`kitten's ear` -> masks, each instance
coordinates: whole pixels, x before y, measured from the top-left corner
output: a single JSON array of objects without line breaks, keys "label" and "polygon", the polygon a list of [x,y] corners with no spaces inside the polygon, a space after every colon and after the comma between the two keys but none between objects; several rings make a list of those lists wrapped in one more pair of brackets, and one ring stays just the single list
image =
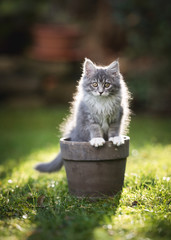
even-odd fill
[{"label": "kitten's ear", "polygon": [[114,73],[119,72],[119,63],[118,58],[117,60],[111,63],[107,68],[108,73],[111,75],[116,74]]},{"label": "kitten's ear", "polygon": [[83,72],[86,76],[90,77],[95,73],[96,69],[95,65],[93,63],[90,59],[85,58],[85,60],[83,66]]}]

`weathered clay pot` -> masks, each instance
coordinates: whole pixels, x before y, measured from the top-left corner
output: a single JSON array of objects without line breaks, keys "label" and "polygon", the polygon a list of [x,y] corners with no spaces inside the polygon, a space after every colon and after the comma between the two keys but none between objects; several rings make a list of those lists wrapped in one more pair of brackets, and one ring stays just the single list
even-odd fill
[{"label": "weathered clay pot", "polygon": [[79,197],[98,197],[113,196],[121,190],[124,182],[124,176],[126,163],[126,159],[129,154],[129,137],[125,137],[125,143],[119,147],[115,146],[110,142],[106,142],[103,147],[96,148],[91,146],[89,142],[74,142],[67,139],[61,138],[60,143],[61,151],[66,171],[69,189],[70,193]]}]

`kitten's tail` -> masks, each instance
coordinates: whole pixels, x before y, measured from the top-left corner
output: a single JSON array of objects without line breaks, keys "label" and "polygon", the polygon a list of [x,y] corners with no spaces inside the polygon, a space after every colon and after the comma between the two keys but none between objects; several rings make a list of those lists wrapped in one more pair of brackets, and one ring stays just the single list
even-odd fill
[{"label": "kitten's tail", "polygon": [[59,153],[56,158],[52,161],[47,163],[41,163],[35,166],[35,170],[39,171],[40,172],[47,172],[51,173],[52,172],[59,171],[63,165],[63,161],[62,158],[61,153]]}]

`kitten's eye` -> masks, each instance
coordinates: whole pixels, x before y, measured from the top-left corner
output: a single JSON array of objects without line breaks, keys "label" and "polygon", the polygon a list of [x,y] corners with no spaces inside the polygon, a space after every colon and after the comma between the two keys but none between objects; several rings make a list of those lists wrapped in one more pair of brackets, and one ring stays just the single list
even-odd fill
[{"label": "kitten's eye", "polygon": [[99,83],[96,82],[92,83],[92,85],[93,87],[97,87],[99,85],[97,84]]},{"label": "kitten's eye", "polygon": [[105,88],[108,88],[110,85],[110,83],[106,82],[104,85]]}]

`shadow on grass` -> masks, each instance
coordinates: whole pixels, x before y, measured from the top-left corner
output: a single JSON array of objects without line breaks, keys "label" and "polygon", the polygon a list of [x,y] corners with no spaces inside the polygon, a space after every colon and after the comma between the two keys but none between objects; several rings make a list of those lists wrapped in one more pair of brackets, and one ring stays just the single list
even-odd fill
[{"label": "shadow on grass", "polygon": [[[82,240],[93,239],[94,229],[108,222],[110,222],[111,216],[115,215],[116,211],[118,207],[121,194],[119,194],[115,197],[110,197],[110,198],[94,200],[89,198],[78,199],[68,193],[68,188],[67,184],[66,179],[59,181],[56,189],[52,189],[57,193],[45,199],[44,205],[46,206],[42,207],[36,208],[36,215],[33,220],[37,227],[31,234],[27,239],[29,240],[46,239],[72,239],[76,240],[78,239]],[[40,193],[44,191],[43,189],[39,189]],[[45,195],[49,195],[50,193],[44,192]],[[104,233],[107,234],[107,233],[104,229]]]},{"label": "shadow on grass", "polygon": [[148,227],[147,231],[146,236],[151,238],[152,239],[161,239],[170,240],[171,238],[171,231],[170,222],[166,219],[162,220],[164,219],[159,220],[153,219],[153,221],[149,227]]},{"label": "shadow on grass", "polygon": [[[44,210],[40,209],[37,211],[36,222],[38,226],[36,230],[32,234],[32,235],[28,237],[29,240],[38,239],[82,239],[89,240],[93,239],[93,235],[94,229],[100,226],[104,220],[105,217],[111,214],[110,210],[97,210],[96,207],[92,206],[86,209],[86,205],[90,204],[88,200],[84,200],[84,204],[79,199],[78,204],[78,208],[82,208],[79,211],[75,209],[76,210],[68,210],[64,213],[61,212],[63,211],[60,207],[56,206],[45,209]],[[113,216],[117,208],[115,205],[113,212]],[[81,202],[83,205],[79,206]],[[95,213],[93,208],[97,211]],[[108,207],[110,207],[109,205],[108,203]]]},{"label": "shadow on grass", "polygon": [[[109,197],[105,199],[101,199],[95,200],[87,198],[78,199],[68,193],[68,186],[65,178],[64,178],[58,182],[52,181],[52,179],[48,180],[42,176],[37,180],[30,178],[27,183],[12,193],[8,194],[8,204],[3,204],[3,212],[1,208],[1,219],[6,222],[13,219],[21,219],[25,216],[37,227],[29,233],[28,240],[60,239],[89,240],[94,239],[94,230],[100,226],[110,223],[111,217],[115,214],[119,204],[121,193],[114,197]],[[108,235],[108,234],[104,227],[102,234]]]}]

